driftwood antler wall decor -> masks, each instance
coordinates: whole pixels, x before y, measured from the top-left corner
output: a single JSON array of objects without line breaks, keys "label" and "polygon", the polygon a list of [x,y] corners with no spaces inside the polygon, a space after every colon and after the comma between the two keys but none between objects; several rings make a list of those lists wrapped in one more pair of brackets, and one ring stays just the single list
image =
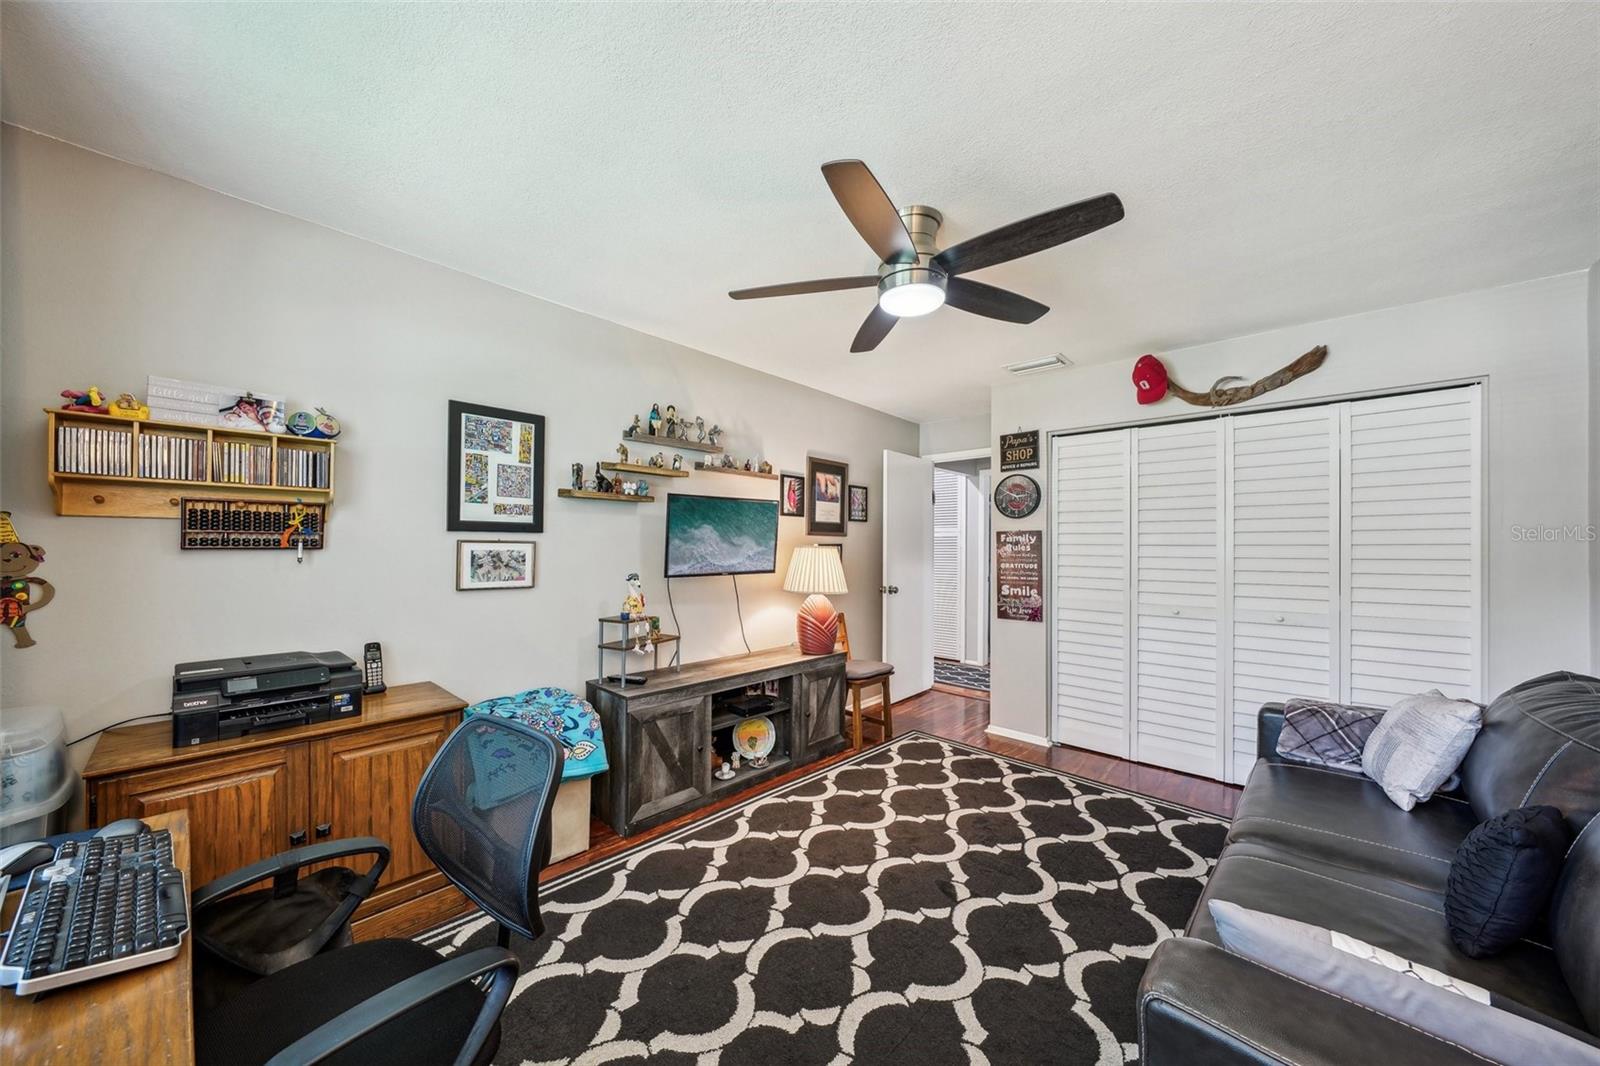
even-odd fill
[{"label": "driftwood antler wall decor", "polygon": [[1192,392],[1170,380],[1165,367],[1156,356],[1148,354],[1136,361],[1132,377],[1138,392],[1137,399],[1140,404],[1154,403],[1169,393],[1189,404],[1206,407],[1225,407],[1253,399],[1282,386],[1317,369],[1323,364],[1328,352],[1326,345],[1319,345],[1287,365],[1249,385],[1225,387],[1226,383],[1245,380],[1237,375],[1219,378],[1207,392]]}]

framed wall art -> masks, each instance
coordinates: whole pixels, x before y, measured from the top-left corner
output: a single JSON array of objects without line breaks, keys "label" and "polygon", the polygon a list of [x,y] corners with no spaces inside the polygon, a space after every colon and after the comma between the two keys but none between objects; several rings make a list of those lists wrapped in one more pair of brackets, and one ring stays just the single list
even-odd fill
[{"label": "framed wall art", "polygon": [[471,590],[525,588],[533,588],[535,577],[536,543],[531,541],[476,540],[457,540],[456,590]]},{"label": "framed wall art", "polygon": [[868,500],[868,486],[850,485],[848,489],[848,520],[852,522],[867,522],[869,517]]},{"label": "framed wall art", "polygon": [[448,531],[542,533],[545,453],[545,416],[455,401],[449,401]]},{"label": "framed wall art", "polygon": [[817,536],[847,536],[846,509],[846,489],[848,478],[848,464],[811,457],[807,459],[806,500],[807,534]]},{"label": "framed wall art", "polygon": [[806,480],[803,475],[784,473],[780,475],[780,517],[805,517]]}]

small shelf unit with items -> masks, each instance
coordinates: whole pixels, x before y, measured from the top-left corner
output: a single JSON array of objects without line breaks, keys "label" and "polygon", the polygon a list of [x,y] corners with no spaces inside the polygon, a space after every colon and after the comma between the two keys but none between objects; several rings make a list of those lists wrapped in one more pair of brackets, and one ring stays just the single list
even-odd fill
[{"label": "small shelf unit with items", "polygon": [[[843,729],[845,686],[843,653],[810,656],[788,647],[686,665],[680,670],[654,670],[624,685],[601,679],[588,682],[586,697],[600,715],[611,767],[596,785],[596,813],[624,837],[698,809],[731,792],[817,761],[846,747]],[[731,764],[734,735],[743,721],[763,717],[771,721],[771,747],[756,766],[744,759],[730,777],[716,774],[722,764]]]},{"label": "small shelf unit with items", "polygon": [[332,500],[336,441],[284,436],[258,431],[225,429],[154,420],[132,420],[106,415],[47,409],[47,475],[58,515],[160,518],[180,519],[181,498],[190,495],[216,496],[221,489],[228,497],[246,500],[295,498],[324,505]]}]

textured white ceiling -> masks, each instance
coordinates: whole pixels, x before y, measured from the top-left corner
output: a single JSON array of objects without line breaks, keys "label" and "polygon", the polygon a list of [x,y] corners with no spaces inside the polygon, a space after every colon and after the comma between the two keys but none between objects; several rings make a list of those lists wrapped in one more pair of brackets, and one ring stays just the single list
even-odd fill
[{"label": "textured white ceiling", "polygon": [[[1600,5],[795,5],[49,4],[4,4],[4,120],[417,255],[910,418],[924,420],[983,410],[1000,365],[1061,351],[1077,362],[1111,359],[1584,267],[1600,256]],[[1053,311],[1032,327],[990,322],[949,309],[900,324],[876,353],[851,357],[847,345],[874,298],[867,290],[735,304],[727,288],[869,271],[875,261],[832,201],[817,166],[847,155],[866,159],[897,203],[931,203],[946,214],[942,244],[1084,197],[1114,190],[1127,205],[1126,221],[1067,246],[975,275],[1051,304]]]}]

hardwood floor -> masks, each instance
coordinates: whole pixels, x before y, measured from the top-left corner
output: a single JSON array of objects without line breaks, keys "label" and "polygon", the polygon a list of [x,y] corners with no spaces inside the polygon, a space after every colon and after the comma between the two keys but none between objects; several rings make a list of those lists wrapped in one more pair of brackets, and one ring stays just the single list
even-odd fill
[{"label": "hardwood floor", "polygon": [[[940,686],[893,705],[895,735],[916,729],[1010,757],[1055,768],[1082,777],[1227,817],[1232,817],[1241,788],[1210,780],[1064,746],[1043,747],[985,733],[989,720],[989,703],[982,693]],[[849,757],[849,750],[734,794],[683,817],[625,839],[600,820],[592,821],[590,849],[545,868],[540,881],[555,878],[657,837]]]}]

